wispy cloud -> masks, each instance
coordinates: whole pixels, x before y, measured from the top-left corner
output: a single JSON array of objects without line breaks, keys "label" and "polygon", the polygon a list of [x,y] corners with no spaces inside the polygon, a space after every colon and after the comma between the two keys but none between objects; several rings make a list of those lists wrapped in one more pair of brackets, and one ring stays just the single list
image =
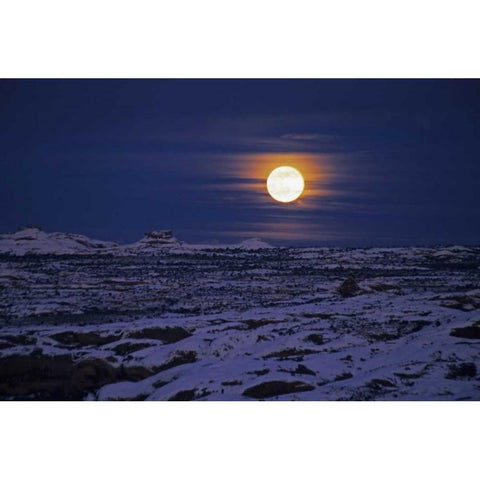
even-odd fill
[{"label": "wispy cloud", "polygon": [[330,140],[332,136],[326,135],[315,134],[302,133],[304,134],[298,133],[289,133],[281,136],[281,138],[292,140],[307,141],[317,140],[321,139],[325,139]]}]

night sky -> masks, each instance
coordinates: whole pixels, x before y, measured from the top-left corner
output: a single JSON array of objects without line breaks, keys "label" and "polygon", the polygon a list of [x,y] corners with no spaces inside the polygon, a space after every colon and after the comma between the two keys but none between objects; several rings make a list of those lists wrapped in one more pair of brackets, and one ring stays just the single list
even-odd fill
[{"label": "night sky", "polygon": [[[191,242],[217,242],[232,243],[248,237],[260,237],[275,245],[385,246],[440,244],[480,244],[480,80],[6,80],[0,83],[0,195],[1,207],[0,228],[2,234],[26,225],[40,225],[44,230],[82,233],[95,238],[125,243],[140,239],[147,230],[170,228],[179,239]],[[298,168],[305,175],[306,194],[291,204],[278,204],[266,193],[265,180],[271,169],[284,164]]]}]

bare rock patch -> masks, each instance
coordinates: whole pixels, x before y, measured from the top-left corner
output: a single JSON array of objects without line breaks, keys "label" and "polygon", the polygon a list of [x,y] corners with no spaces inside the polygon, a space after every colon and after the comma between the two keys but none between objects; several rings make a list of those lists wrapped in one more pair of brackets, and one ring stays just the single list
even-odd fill
[{"label": "bare rock patch", "polygon": [[287,394],[308,391],[314,390],[315,387],[306,383],[298,381],[289,382],[283,381],[271,381],[267,382],[264,382],[248,388],[243,393],[243,395],[251,398],[260,399],[268,398]]}]

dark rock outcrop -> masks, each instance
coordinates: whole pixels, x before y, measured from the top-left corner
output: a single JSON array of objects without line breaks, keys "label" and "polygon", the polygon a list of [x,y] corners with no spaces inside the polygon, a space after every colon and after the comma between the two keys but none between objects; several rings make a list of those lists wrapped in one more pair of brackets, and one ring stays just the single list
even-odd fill
[{"label": "dark rock outcrop", "polygon": [[341,296],[345,298],[352,297],[358,295],[361,291],[361,290],[356,281],[353,277],[349,277],[338,287],[337,291]]},{"label": "dark rock outcrop", "polygon": [[103,336],[94,332],[82,332],[67,331],[54,334],[49,337],[64,345],[85,347],[92,346],[99,346],[114,342],[120,339],[122,335],[111,335]]},{"label": "dark rock outcrop", "polygon": [[150,339],[159,340],[166,344],[174,343],[189,337],[193,334],[181,327],[152,327],[150,328],[145,328],[141,330],[135,331],[129,334],[129,338],[142,339]]},{"label": "dark rock outcrop", "polygon": [[308,391],[314,390],[315,387],[306,383],[298,381],[289,382],[285,381],[271,381],[267,382],[264,382],[248,388],[243,393],[243,395],[251,398],[260,399],[268,398],[292,393]]},{"label": "dark rock outcrop", "polygon": [[450,332],[450,336],[462,338],[473,339],[480,339],[480,326],[475,324],[469,326],[456,328],[454,329]]},{"label": "dark rock outcrop", "polygon": [[448,371],[444,378],[455,380],[459,380],[458,379],[462,380],[475,377],[477,373],[476,365],[472,362],[463,362],[465,363],[453,364],[448,365]]},{"label": "dark rock outcrop", "polygon": [[49,355],[16,355],[0,358],[0,399],[35,400],[81,400],[90,392],[94,392],[103,386],[107,384],[125,380],[130,381],[139,381],[155,373],[141,366],[123,366],[115,367],[105,360],[96,358],[87,358],[77,362],[71,355],[62,355],[50,356]]}]

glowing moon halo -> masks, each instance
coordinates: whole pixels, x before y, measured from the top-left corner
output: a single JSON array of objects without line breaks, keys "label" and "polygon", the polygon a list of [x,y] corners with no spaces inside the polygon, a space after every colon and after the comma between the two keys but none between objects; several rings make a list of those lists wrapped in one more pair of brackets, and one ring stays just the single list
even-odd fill
[{"label": "glowing moon halo", "polygon": [[305,184],[302,174],[295,168],[288,166],[281,166],[274,169],[269,175],[267,179],[267,189],[272,198],[283,203],[288,203],[297,199],[303,192]]}]

